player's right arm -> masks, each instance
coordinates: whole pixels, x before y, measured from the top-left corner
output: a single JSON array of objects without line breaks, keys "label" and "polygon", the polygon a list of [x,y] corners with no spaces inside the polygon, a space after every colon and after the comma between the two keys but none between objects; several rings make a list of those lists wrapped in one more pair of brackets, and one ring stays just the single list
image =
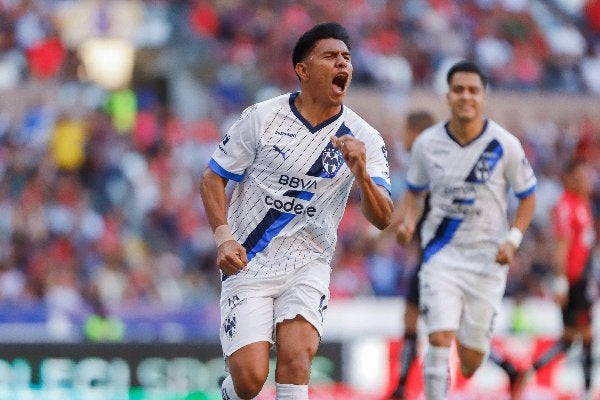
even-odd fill
[{"label": "player's right arm", "polygon": [[211,168],[207,167],[204,171],[200,184],[200,191],[208,221],[213,231],[217,245],[217,265],[225,275],[234,275],[242,269],[245,269],[248,262],[245,249],[234,238],[228,225],[226,216],[227,208],[227,199],[225,190],[228,180],[214,172]]},{"label": "player's right arm", "polygon": [[397,242],[402,245],[408,245],[412,240],[417,224],[423,213],[425,205],[425,195],[427,191],[418,191],[407,190],[399,206],[403,209],[401,221],[398,226],[397,224],[396,235]]}]

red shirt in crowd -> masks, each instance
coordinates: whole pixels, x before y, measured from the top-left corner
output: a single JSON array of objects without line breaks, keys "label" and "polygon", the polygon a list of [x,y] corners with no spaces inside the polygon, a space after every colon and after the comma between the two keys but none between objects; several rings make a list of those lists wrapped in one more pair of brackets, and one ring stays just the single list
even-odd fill
[{"label": "red shirt in crowd", "polygon": [[566,189],[564,193],[553,208],[553,214],[554,232],[557,238],[569,240],[569,246],[567,252],[567,260],[565,266],[565,273],[570,284],[572,284],[581,278],[587,264],[589,255],[595,239],[593,220],[590,204],[588,200]]}]

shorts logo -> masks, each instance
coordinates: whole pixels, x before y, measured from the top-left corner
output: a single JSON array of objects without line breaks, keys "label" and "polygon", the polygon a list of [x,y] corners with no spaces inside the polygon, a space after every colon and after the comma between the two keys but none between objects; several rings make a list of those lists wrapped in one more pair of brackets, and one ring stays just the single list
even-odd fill
[{"label": "shorts logo", "polygon": [[324,321],[324,313],[327,308],[326,300],[326,296],[324,295],[322,295],[320,300],[320,304],[319,305],[318,310],[321,316],[322,324]]},{"label": "shorts logo", "polygon": [[333,177],[341,167],[343,163],[343,159],[341,154],[339,150],[331,148],[327,148],[322,152],[322,156],[323,168],[325,173],[327,177]]},{"label": "shorts logo", "polygon": [[243,301],[246,299],[240,299],[238,295],[233,295],[232,297],[228,298],[228,306],[232,309],[236,307],[238,305]]},{"label": "shorts logo", "polygon": [[223,324],[223,328],[226,335],[231,340],[236,333],[236,316],[234,315],[229,315],[225,320]]},{"label": "shorts logo", "polygon": [[221,389],[222,396],[222,400],[231,400],[231,398],[228,394],[226,389],[224,388]]}]

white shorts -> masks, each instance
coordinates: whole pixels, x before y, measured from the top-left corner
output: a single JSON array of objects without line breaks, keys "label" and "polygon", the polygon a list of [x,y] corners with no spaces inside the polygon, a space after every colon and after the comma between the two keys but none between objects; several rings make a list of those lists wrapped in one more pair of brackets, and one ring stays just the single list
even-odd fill
[{"label": "white shorts", "polygon": [[465,347],[486,353],[489,349],[495,316],[499,313],[506,284],[506,274],[485,275],[462,269],[428,263],[422,267],[419,277],[420,281],[420,309],[428,334],[441,331],[452,331],[456,332],[458,342]]},{"label": "white shorts", "polygon": [[275,325],[287,319],[292,319],[300,315],[315,327],[321,337],[329,296],[330,265],[314,263],[297,269],[286,275],[277,277],[254,278],[230,276],[222,284],[221,298],[220,302],[221,312],[220,338],[223,352],[226,357],[242,347],[249,344],[264,341],[275,343]]}]

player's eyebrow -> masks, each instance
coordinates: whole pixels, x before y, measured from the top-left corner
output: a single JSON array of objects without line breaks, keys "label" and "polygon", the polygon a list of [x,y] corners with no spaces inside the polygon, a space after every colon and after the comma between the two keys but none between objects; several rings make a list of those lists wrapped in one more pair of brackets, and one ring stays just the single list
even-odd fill
[{"label": "player's eyebrow", "polygon": [[351,55],[351,53],[350,52],[346,50],[342,51],[338,50],[326,50],[322,52],[321,55],[325,57],[328,56],[336,56],[340,54],[344,57],[350,57]]},{"label": "player's eyebrow", "polygon": [[477,85],[470,85],[456,84],[451,86],[451,90],[462,90],[466,89],[472,91],[479,91],[484,89],[481,86]]}]

